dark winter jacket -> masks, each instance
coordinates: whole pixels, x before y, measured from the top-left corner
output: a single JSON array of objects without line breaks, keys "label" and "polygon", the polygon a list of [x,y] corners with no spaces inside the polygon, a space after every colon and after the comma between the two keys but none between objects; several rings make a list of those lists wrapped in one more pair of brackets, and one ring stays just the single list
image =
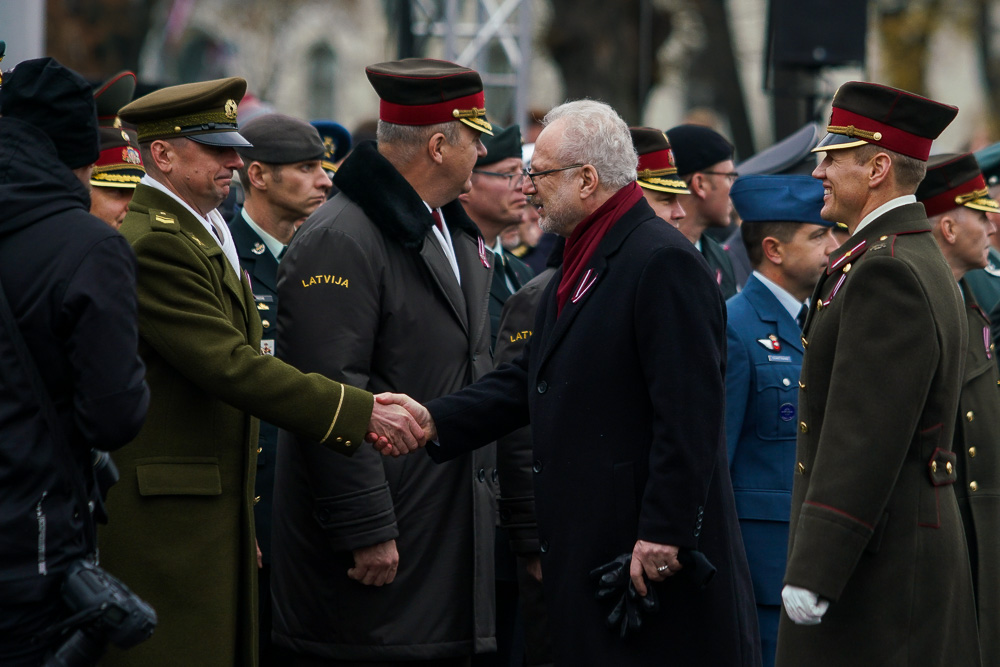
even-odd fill
[{"label": "dark winter jacket", "polygon": [[93,552],[96,540],[80,501],[73,493],[75,474],[83,480],[88,497],[94,489],[90,449],[116,450],[134,437],[143,422],[149,399],[143,365],[137,355],[135,257],[123,236],[89,213],[89,192],[58,158],[53,143],[33,126],[13,118],[0,118],[0,282],[31,356],[56,411],[59,426],[73,454],[68,466],[65,445],[56,440],[39,410],[40,400],[30,386],[29,372],[17,357],[10,332],[0,324],[0,602],[34,601],[46,596],[61,582],[59,575],[72,561]]}]

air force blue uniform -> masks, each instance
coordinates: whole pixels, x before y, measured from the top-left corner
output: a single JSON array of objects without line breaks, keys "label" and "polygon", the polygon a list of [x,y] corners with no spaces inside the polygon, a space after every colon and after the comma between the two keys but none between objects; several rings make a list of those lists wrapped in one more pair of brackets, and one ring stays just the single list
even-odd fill
[{"label": "air force blue uniform", "polygon": [[[753,272],[741,292],[727,301],[726,439],[736,507],[756,599],[764,667],[774,666],[788,541],[792,490],[796,459],[799,379],[804,351],[800,325],[792,314],[797,304],[788,292],[774,292],[780,288]],[[736,180],[730,195],[746,226],[760,222],[783,221],[833,226],[819,217],[823,194],[823,184],[807,175],[750,175]]]},{"label": "air force blue uniform", "polygon": [[803,354],[800,327],[757,275],[751,275],[742,292],[728,300],[726,395],[726,440],[737,511],[756,599],[765,665],[773,663],[781,601],[781,590],[786,560],[792,484],[795,465],[798,383]]}]

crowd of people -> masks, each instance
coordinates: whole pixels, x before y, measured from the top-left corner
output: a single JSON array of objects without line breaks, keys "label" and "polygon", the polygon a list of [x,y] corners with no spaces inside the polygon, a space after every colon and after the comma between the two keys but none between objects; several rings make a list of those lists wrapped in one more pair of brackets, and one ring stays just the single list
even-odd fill
[{"label": "crowd of people", "polygon": [[1000,144],[976,154],[932,154],[932,143],[959,112],[952,106],[876,83],[847,82],[837,91],[826,132],[803,131],[739,165],[725,137],[707,126],[631,127],[603,101],[571,100],[549,111],[529,151],[518,127],[490,123],[479,73],[447,61],[413,58],[370,65],[364,72],[380,100],[375,141],[357,141],[339,124],[268,112],[240,117],[247,82],[238,77],[166,87],[134,100],[135,75],[123,72],[97,88],[49,57],[20,63],[0,81],[0,664],[16,667],[64,664],[330,667],[612,665],[760,666],[991,665],[1000,655],[1000,368],[993,341],[1000,332],[1000,207],[988,189],[1000,180]]}]

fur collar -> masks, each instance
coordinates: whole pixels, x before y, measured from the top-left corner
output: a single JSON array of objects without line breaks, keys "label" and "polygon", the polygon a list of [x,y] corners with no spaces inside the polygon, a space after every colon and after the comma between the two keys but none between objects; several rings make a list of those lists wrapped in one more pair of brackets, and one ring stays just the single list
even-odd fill
[{"label": "fur collar", "polygon": [[[378,153],[375,142],[367,141],[358,145],[337,171],[334,177],[335,186],[362,209],[365,214],[385,235],[396,239],[405,247],[420,248],[433,223],[433,218],[420,197],[389,161]],[[441,207],[451,232],[464,232],[474,239],[479,237],[478,229],[465,212],[457,199]]]}]

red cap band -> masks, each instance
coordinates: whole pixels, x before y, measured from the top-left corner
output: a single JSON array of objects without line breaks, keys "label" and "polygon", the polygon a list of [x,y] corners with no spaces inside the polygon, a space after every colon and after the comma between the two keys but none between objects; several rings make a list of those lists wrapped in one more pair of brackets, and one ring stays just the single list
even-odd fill
[{"label": "red cap band", "polygon": [[839,127],[852,126],[867,133],[881,132],[881,138],[877,140],[860,136],[856,138],[922,161],[927,161],[929,156],[932,143],[932,139],[921,137],[847,110],[833,106],[830,125]]},{"label": "red cap band", "polygon": [[453,114],[453,110],[466,111],[473,109],[483,109],[485,105],[485,99],[483,91],[475,94],[427,105],[401,105],[384,100],[380,100],[379,118],[383,121],[395,124],[406,125],[428,125],[450,121],[459,119]]},{"label": "red cap band", "polygon": [[113,167],[143,169],[140,154],[138,150],[131,146],[118,146],[102,150],[94,167]]},{"label": "red cap band", "polygon": [[956,198],[962,195],[969,194],[978,190],[985,190],[987,186],[982,175],[980,175],[975,178],[959,185],[947,191],[921,201],[925,207],[927,216],[930,217],[949,211],[963,204],[956,203]]},{"label": "red cap band", "polygon": [[676,166],[671,149],[656,151],[638,156],[638,171],[649,170],[654,171],[664,169],[672,169],[676,170]]}]

